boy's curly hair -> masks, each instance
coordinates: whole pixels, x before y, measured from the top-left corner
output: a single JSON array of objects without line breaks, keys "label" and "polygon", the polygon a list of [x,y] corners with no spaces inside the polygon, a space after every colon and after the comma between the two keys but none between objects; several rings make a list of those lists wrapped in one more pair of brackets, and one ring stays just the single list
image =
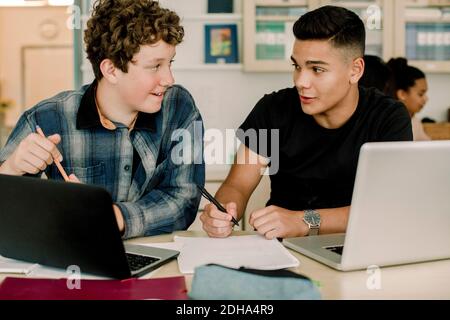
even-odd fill
[{"label": "boy's curly hair", "polygon": [[150,45],[162,40],[171,45],[177,45],[182,41],[184,34],[184,30],[180,23],[180,17],[174,12],[160,7],[158,1],[146,0],[96,0],[91,18],[87,21],[87,28],[84,34],[84,40],[86,47],[87,56],[92,65],[95,76],[98,81],[103,77],[100,68],[100,63],[105,59],[110,59],[114,64],[118,68],[124,72],[128,72],[128,63],[139,50],[141,45]]}]

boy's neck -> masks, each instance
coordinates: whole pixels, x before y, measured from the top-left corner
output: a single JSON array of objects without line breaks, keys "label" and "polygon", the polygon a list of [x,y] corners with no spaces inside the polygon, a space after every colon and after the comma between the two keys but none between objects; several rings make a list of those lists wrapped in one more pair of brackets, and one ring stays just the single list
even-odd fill
[{"label": "boy's neck", "polygon": [[351,86],[347,95],[337,104],[334,107],[323,113],[319,114],[313,116],[316,122],[321,126],[327,129],[337,129],[341,127],[349,120],[356,110],[358,106],[359,100],[359,93],[358,84]]},{"label": "boy's neck", "polygon": [[138,113],[138,111],[134,110],[129,110],[120,100],[116,92],[107,81],[101,80],[97,82],[97,87],[95,95],[97,106],[104,117],[113,122],[124,124],[125,126],[129,127],[134,124]]}]

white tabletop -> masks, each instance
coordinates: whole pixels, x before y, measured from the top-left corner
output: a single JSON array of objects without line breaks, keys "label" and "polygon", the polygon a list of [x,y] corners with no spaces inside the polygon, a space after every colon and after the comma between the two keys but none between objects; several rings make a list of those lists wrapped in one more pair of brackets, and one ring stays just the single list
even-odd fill
[{"label": "white tabletop", "polygon": [[[308,277],[317,283],[323,299],[450,299],[450,259],[437,261],[382,268],[374,274],[366,271],[340,272],[293,251],[289,250],[300,260],[300,266],[289,269]],[[148,243],[173,241],[174,235],[185,236],[206,236],[203,232],[193,231],[184,231],[171,234],[129,240],[127,243]],[[179,272],[177,261],[173,260],[143,278],[157,278],[183,275]],[[193,275],[185,275],[186,285],[190,289]],[[254,234],[251,232],[235,231],[234,235]],[[7,276],[18,276],[16,275],[0,274],[0,282]]]},{"label": "white tabletop", "polygon": [[[437,261],[382,268],[378,271],[368,273],[367,270],[347,272],[338,271],[302,255],[294,251],[290,250],[300,261],[299,267],[289,269],[310,278],[319,284],[319,288],[323,299],[450,299],[450,259]],[[185,236],[206,236],[203,232],[187,231],[172,234],[132,240],[129,243],[166,242],[173,240],[174,235]],[[152,278],[181,275],[176,261],[172,261],[151,274]],[[192,280],[192,275],[185,275],[188,288],[190,288]],[[254,234],[250,232],[236,231],[234,235]]]}]

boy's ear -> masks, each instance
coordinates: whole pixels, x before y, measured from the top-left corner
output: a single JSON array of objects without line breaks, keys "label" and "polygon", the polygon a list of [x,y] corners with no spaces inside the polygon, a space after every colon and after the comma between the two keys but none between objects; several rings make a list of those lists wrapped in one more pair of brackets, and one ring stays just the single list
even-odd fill
[{"label": "boy's ear", "polygon": [[113,62],[109,59],[104,59],[100,64],[100,69],[104,78],[109,82],[113,83],[114,85],[117,81],[117,68],[115,67]]},{"label": "boy's ear", "polygon": [[351,84],[357,84],[360,79],[364,73],[365,63],[362,57],[358,57],[360,58],[357,58],[351,62],[350,81]]}]

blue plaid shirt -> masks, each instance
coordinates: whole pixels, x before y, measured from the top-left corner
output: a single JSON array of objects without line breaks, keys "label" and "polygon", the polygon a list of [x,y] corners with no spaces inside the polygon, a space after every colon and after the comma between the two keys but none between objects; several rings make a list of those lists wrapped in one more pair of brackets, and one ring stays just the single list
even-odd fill
[{"label": "blue plaid shirt", "polygon": [[[109,191],[114,201],[121,209],[126,225],[124,238],[154,235],[187,229],[196,216],[200,199],[200,194],[196,185],[204,185],[205,169],[203,158],[203,126],[201,116],[190,94],[183,87],[175,85],[166,92],[160,111],[152,114],[140,113],[131,132],[124,124],[115,123],[116,129],[111,131],[103,127],[95,104],[95,83],[83,87],[78,91],[63,92],[34,106],[22,115],[4,147],[0,152],[0,163],[5,161],[24,139],[39,125],[47,136],[57,133],[61,136],[62,140],[58,147],[63,156],[62,165],[68,174],[73,173],[84,183],[103,187]],[[49,179],[63,180],[55,165],[47,166],[45,173]],[[174,155],[182,156],[184,161],[180,163]],[[136,155],[140,158],[137,162]]]}]

